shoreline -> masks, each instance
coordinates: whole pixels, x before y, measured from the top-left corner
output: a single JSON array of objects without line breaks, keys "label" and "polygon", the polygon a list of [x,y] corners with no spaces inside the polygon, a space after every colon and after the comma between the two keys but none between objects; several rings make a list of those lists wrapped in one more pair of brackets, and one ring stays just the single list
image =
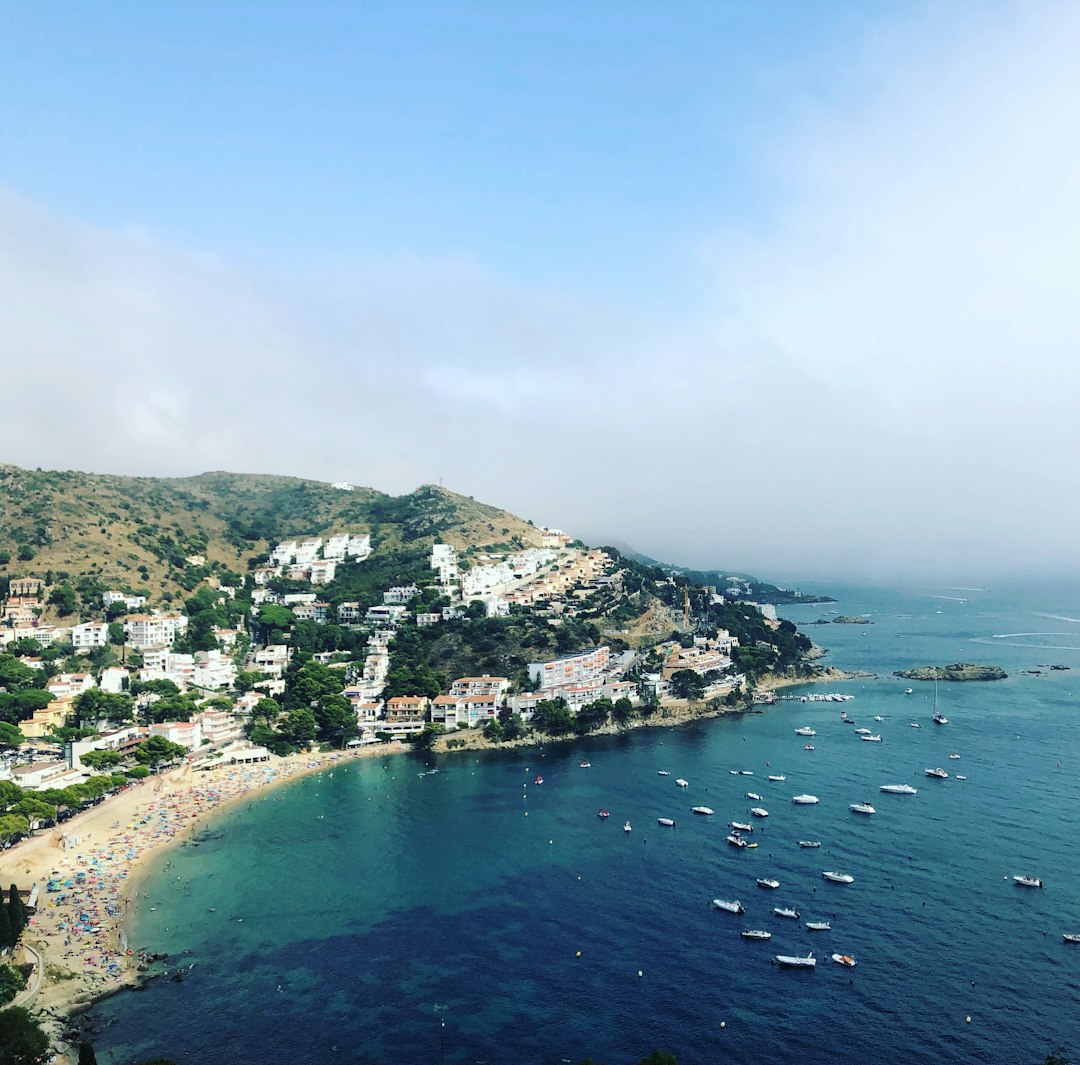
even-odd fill
[{"label": "shoreline", "polygon": [[[0,854],[0,883],[17,883],[22,887],[41,884],[38,907],[11,962],[20,965],[35,953],[40,961],[28,987],[9,1004],[24,1006],[38,1017],[60,1062],[74,1062],[79,1042],[64,1038],[78,1028],[77,1018],[102,999],[146,982],[148,960],[128,947],[126,923],[152,860],[188,839],[210,816],[224,813],[239,802],[345,761],[403,754],[413,748],[400,742],[346,751],[300,753],[249,765],[223,764],[207,771],[185,766],[134,785],[108,800]],[[60,886],[58,892],[44,890],[50,879]]]}]

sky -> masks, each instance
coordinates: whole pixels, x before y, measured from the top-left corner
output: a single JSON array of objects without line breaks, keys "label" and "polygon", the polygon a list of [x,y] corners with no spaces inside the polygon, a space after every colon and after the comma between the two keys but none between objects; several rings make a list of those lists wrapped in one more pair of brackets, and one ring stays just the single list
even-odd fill
[{"label": "sky", "polygon": [[595,543],[618,542],[661,560],[797,580],[865,574],[965,576],[1075,570],[1080,560],[1076,466],[1080,436],[1080,5],[1048,2],[657,3],[335,2],[35,4],[0,1],[0,461],[34,467],[173,477],[220,469],[350,481],[397,494],[435,482]]}]

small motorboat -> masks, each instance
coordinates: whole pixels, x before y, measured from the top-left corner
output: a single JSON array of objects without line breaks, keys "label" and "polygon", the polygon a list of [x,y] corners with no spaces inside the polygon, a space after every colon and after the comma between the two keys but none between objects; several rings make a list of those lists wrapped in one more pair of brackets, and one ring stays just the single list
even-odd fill
[{"label": "small motorboat", "polygon": [[953,760],[959,760],[961,756],[959,753],[953,752],[948,754],[948,759]]},{"label": "small motorboat", "polygon": [[800,916],[798,912],[790,908],[778,907],[774,907],[772,913],[777,916],[798,920]]},{"label": "small motorboat", "polygon": [[816,796],[808,794],[801,794],[803,795],[794,796],[791,800],[793,804],[804,805],[811,805],[819,803],[820,799]]},{"label": "small motorboat", "polygon": [[664,817],[660,817],[656,820],[658,824],[664,826],[671,827],[675,826],[676,823],[675,819]]},{"label": "small motorboat", "polygon": [[800,840],[798,845],[802,848],[820,848],[822,844],[818,841]]},{"label": "small motorboat", "polygon": [[752,832],[753,828],[752,824],[748,823],[733,822],[730,823],[732,828],[741,832]]},{"label": "small motorboat", "polygon": [[910,687],[909,687],[905,689],[904,693],[905,695],[909,695],[914,693],[914,689]]},{"label": "small motorboat", "polygon": [[677,778],[675,782],[679,787],[688,787],[688,781],[682,778]]},{"label": "small motorboat", "polygon": [[878,743],[883,742],[880,734],[872,734],[868,735],[861,735],[860,740],[867,742],[876,742]]},{"label": "small motorboat", "polygon": [[831,955],[832,960],[837,963],[846,967],[856,967],[856,962],[853,956],[836,953]]},{"label": "small motorboat", "polygon": [[811,952],[806,957],[777,955],[775,959],[776,963],[783,967],[807,969],[812,969],[816,967],[816,960]]},{"label": "small motorboat", "polygon": [[1063,934],[1063,941],[1070,943],[1076,943],[1080,944],[1080,934]]},{"label": "small motorboat", "polygon": [[882,792],[892,794],[917,795],[917,789],[907,784],[892,784],[890,785],[883,785],[878,789]]},{"label": "small motorboat", "polygon": [[816,731],[812,728],[808,726],[805,726],[794,730],[796,735],[811,737],[816,736]]},{"label": "small motorboat", "polygon": [[711,815],[715,812],[713,809],[706,806],[696,806],[692,808],[692,812],[699,815]]},{"label": "small motorboat", "polygon": [[740,770],[739,773],[740,775],[747,776],[754,775],[754,772],[750,770]]},{"label": "small motorboat", "polygon": [[744,939],[753,940],[767,940],[771,939],[772,933],[763,930],[751,929],[744,929],[740,934]]},{"label": "small motorboat", "polygon": [[932,778],[941,779],[948,779],[948,774],[944,769],[940,768],[927,768],[925,771],[925,775]]},{"label": "small motorboat", "polygon": [[850,718],[845,718],[843,721],[844,724],[852,725],[856,724],[855,720]]},{"label": "small motorboat", "polygon": [[733,770],[729,770],[729,774],[732,775],[740,775],[740,771],[732,769]]},{"label": "small motorboat", "polygon": [[910,722],[910,727],[914,728],[915,729],[921,729],[921,724],[916,722]]},{"label": "small motorboat", "polygon": [[848,716],[847,712],[842,710],[839,715],[841,720],[846,720]]},{"label": "small motorboat", "polygon": [[742,838],[738,832],[733,832],[726,837],[726,842],[734,846],[741,848],[745,848],[747,845],[747,841]]},{"label": "small motorboat", "polygon": [[769,816],[769,812],[765,809],[761,807],[753,807],[750,811],[753,816],[760,818],[764,818]]},{"label": "small motorboat", "polygon": [[633,830],[632,829],[631,823],[628,819],[624,824],[624,832],[629,833]]},{"label": "small motorboat", "polygon": [[824,871],[822,874],[823,878],[831,882],[843,884],[849,884],[853,883],[855,878],[848,874],[832,871]]},{"label": "small motorboat", "polygon": [[544,781],[542,776],[538,775],[534,780],[534,784],[538,785],[543,784]]},{"label": "small motorboat", "polygon": [[746,793],[746,797],[752,800],[757,801],[762,801],[762,796],[756,793],[751,792]]},{"label": "small motorboat", "polygon": [[831,931],[831,923],[828,921],[811,921],[806,923],[806,929],[813,931]]},{"label": "small motorboat", "polygon": [[1014,882],[1020,886],[1036,888],[1043,888],[1043,881],[1039,878],[1028,875],[1015,875],[1013,878]]},{"label": "small motorboat", "polygon": [[579,768],[591,768],[591,762],[586,760],[579,763]]},{"label": "small motorboat", "polygon": [[855,729],[855,733],[861,736],[866,735],[870,735],[872,731],[871,729],[863,727]]},{"label": "small motorboat", "polygon": [[876,722],[883,722],[884,719],[882,715],[874,715],[873,720]]},{"label": "small motorboat", "polygon": [[849,804],[849,810],[852,812],[867,815],[872,815],[876,813],[875,809],[871,804],[864,802],[859,803]]},{"label": "small motorboat", "polygon": [[968,779],[966,775],[957,774],[955,779],[961,781],[965,781]]},{"label": "small motorboat", "polygon": [[597,813],[597,817],[601,819],[606,819],[610,817],[609,811],[604,808],[600,808]]},{"label": "small motorboat", "polygon": [[745,911],[740,901],[715,898],[712,901],[714,907],[720,910],[736,914],[743,914]]},{"label": "small motorboat", "polygon": [[815,747],[813,743],[809,743],[804,746],[804,750],[810,751],[814,751]]},{"label": "small motorboat", "polygon": [[671,775],[669,772],[665,770],[661,770],[657,771],[658,775],[666,777]]},{"label": "small motorboat", "polygon": [[774,878],[768,877],[763,878],[758,878],[756,882],[759,887],[769,889],[778,889],[780,886],[780,882]]},{"label": "small motorboat", "polygon": [[777,775],[769,775],[768,780],[772,782],[782,782],[786,781],[786,775],[782,774]]}]

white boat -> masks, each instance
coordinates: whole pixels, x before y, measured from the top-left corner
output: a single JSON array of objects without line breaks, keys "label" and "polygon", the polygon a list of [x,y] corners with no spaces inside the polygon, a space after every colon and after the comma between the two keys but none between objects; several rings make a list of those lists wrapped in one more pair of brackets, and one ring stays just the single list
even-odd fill
[{"label": "white boat", "polygon": [[752,800],[757,801],[762,801],[762,796],[756,793],[751,792],[746,793],[746,797]]},{"label": "white boat", "polygon": [[778,889],[780,885],[779,881],[773,878],[765,877],[767,878],[759,878],[756,882],[759,887],[770,889]]},{"label": "white boat", "polygon": [[624,824],[624,832],[629,833],[632,831],[631,821],[627,820]]},{"label": "white boat", "polygon": [[814,751],[815,747],[813,743],[809,743],[804,746],[804,750],[810,751]]},{"label": "white boat", "polygon": [[831,923],[828,921],[814,921],[812,922],[806,922],[806,929],[814,931],[831,931]]},{"label": "white boat", "polygon": [[884,719],[882,715],[874,715],[873,720],[875,720],[875,722],[883,722]]},{"label": "white boat", "polygon": [[673,818],[661,817],[657,819],[658,825],[666,826],[670,827],[675,826],[676,822]]},{"label": "white boat", "polygon": [[952,752],[947,755],[950,760],[959,760],[961,756],[959,753]]},{"label": "white boat", "polygon": [[808,726],[802,727],[794,730],[796,735],[811,737],[816,736],[816,731],[812,728]]},{"label": "white boat", "polygon": [[669,772],[665,770],[661,770],[657,771],[658,775],[666,777],[671,775]]},{"label": "white boat", "polygon": [[1080,943],[1080,934],[1063,934],[1063,941],[1070,943]]},{"label": "white boat", "polygon": [[807,968],[812,969],[816,967],[816,962],[811,951],[806,957],[777,955],[775,960],[781,967],[798,968]]},{"label": "white boat", "polygon": [[742,915],[745,911],[740,901],[736,900],[726,900],[717,898],[712,900],[714,907],[723,911]]},{"label": "white boat", "polygon": [[747,845],[747,841],[742,838],[737,832],[733,832],[726,837],[726,842],[734,846],[741,848],[745,848]]},{"label": "white boat", "polygon": [[891,784],[880,786],[880,791],[886,793],[894,794],[913,795],[917,794],[917,789],[907,784]]},{"label": "white boat", "polygon": [[729,774],[732,775],[740,775],[740,771],[738,770],[729,770]]},{"label": "white boat", "polygon": [[831,871],[824,871],[822,874],[823,878],[831,882],[845,884],[850,884],[854,882],[854,877],[848,874]]},{"label": "white boat", "polygon": [[914,689],[910,687],[908,687],[907,689],[906,687],[904,694],[909,695],[914,693]]},{"label": "white boat", "polygon": [[966,781],[968,779],[966,775],[957,774],[955,779],[958,780],[962,781]]},{"label": "white boat", "polygon": [[1044,886],[1042,880],[1039,878],[1027,875],[1013,875],[1014,882],[1020,886],[1039,888]]},{"label": "white boat", "polygon": [[777,775],[769,775],[767,779],[772,782],[784,782],[786,779],[786,775],[782,774]]},{"label": "white boat", "polygon": [[747,776],[754,775],[754,772],[749,770],[740,770],[739,775]]},{"label": "white boat", "polygon": [[819,803],[819,798],[816,796],[808,794],[796,795],[791,800],[793,804],[806,805],[811,805]]},{"label": "white boat", "polygon": [[924,771],[926,776],[938,779],[948,779],[948,774],[943,768],[928,768]]},{"label": "white boat", "polygon": [[934,714],[932,719],[935,724],[944,725],[948,724],[948,719],[942,714],[938,712]]},{"label": "white boat", "polygon": [[921,729],[921,724],[916,722],[910,722],[910,727],[914,728],[915,729]]},{"label": "white boat", "polygon": [[800,916],[798,912],[791,908],[775,907],[772,911],[773,914],[777,916],[798,920]]},{"label": "white boat", "polygon": [[800,840],[798,845],[802,848],[821,848],[821,841]]},{"label": "white boat", "polygon": [[876,813],[876,811],[874,807],[868,803],[863,802],[859,803],[849,804],[849,809],[851,812],[868,815],[872,815]]},{"label": "white boat", "polygon": [[677,778],[675,782],[679,787],[688,787],[688,781],[682,778]]},{"label": "white boat", "polygon": [[740,934],[744,939],[753,940],[767,940],[771,939],[772,933],[763,930],[751,929],[744,929]]},{"label": "white boat", "polygon": [[863,727],[855,729],[855,734],[862,736],[865,735],[870,735],[872,731],[871,729]]},{"label": "white boat", "polygon": [[750,809],[751,815],[761,818],[769,817],[769,812],[765,809],[761,807],[755,807]]},{"label": "white boat", "polygon": [[882,742],[882,738],[880,734],[874,735],[864,735],[860,737],[861,740],[867,742],[875,742],[879,743]]},{"label": "white boat", "polygon": [[742,832],[753,832],[753,826],[748,823],[733,822],[729,823],[733,829]]},{"label": "white boat", "polygon": [[835,953],[831,955],[833,961],[846,967],[855,967],[856,962],[853,956]]},{"label": "white boat", "polygon": [[701,815],[711,815],[715,812],[713,809],[706,806],[696,806],[691,809],[693,813]]}]

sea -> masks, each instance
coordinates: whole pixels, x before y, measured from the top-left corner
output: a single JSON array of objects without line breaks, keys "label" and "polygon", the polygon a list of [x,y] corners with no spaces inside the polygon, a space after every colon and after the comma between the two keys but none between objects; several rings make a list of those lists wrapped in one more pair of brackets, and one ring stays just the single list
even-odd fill
[{"label": "sea", "polygon": [[[350,763],[252,798],[207,822],[191,842],[161,854],[145,882],[129,930],[133,946],[169,953],[169,975],[96,1006],[98,1060],[119,1065],[159,1056],[200,1065],[382,1063],[632,1065],[659,1047],[685,1065],[721,1063],[1034,1063],[1062,1045],[1080,1054],[1080,947],[1061,938],[1080,931],[1080,851],[1076,835],[1080,741],[1080,583],[968,586],[800,581],[801,591],[833,595],[837,603],[783,607],[780,614],[802,624],[839,615],[868,617],[870,624],[811,625],[803,630],[828,652],[823,662],[874,676],[790,690],[788,694],[833,691],[853,696],[847,703],[782,701],[760,713],[497,753],[388,757]],[[1007,681],[939,684],[935,697],[949,724],[933,724],[934,685],[893,677],[894,670],[956,661],[1001,665]],[[756,847],[738,850],[724,842],[729,821],[754,821]],[[815,970],[781,969],[772,958],[814,952]],[[861,742],[840,711],[882,736],[882,743]],[[713,908],[717,897],[742,901],[744,917]],[[889,782],[916,786],[916,796],[882,794]],[[771,941],[743,941],[743,928],[769,929]],[[1042,890],[1015,885],[1017,873],[1043,878]],[[853,875],[850,886],[824,881],[825,869]],[[875,816],[852,814],[849,803],[872,802]],[[775,906],[796,908],[800,921],[773,916]],[[800,792],[819,796],[817,806],[792,805]],[[855,957],[854,969],[833,963],[833,952]],[[832,931],[808,931],[804,922],[823,918]],[[812,752],[795,728],[815,728]],[[756,886],[766,875],[781,881],[777,891]],[[925,777],[936,766],[950,774],[944,781]]]}]

